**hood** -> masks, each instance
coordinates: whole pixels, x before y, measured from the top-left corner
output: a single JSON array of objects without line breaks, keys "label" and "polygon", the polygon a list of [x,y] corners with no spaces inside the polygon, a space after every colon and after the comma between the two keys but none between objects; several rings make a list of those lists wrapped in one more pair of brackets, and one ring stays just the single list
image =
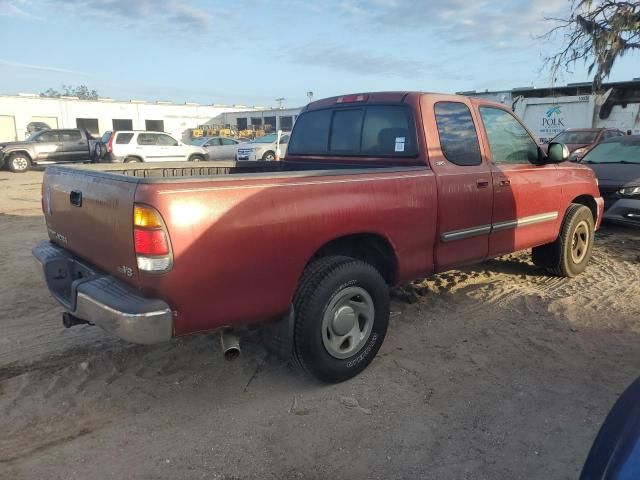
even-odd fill
[{"label": "hood", "polygon": [[33,143],[35,142],[27,141],[15,141],[13,142],[4,142],[0,143],[0,147],[5,148],[3,147],[23,146],[28,145]]},{"label": "hood", "polygon": [[593,170],[597,177],[601,185],[612,186],[640,185],[640,164],[618,164],[614,163],[590,164],[585,163],[584,165]]}]

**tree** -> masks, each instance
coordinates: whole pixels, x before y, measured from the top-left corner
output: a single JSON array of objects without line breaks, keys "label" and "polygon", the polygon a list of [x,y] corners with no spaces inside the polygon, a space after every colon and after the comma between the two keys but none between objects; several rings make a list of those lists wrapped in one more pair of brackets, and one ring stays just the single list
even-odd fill
[{"label": "tree", "polygon": [[82,85],[75,87],[68,85],[62,85],[62,93],[58,91],[51,88],[48,89],[44,92],[40,93],[40,97],[54,98],[58,98],[62,96],[73,96],[77,97],[82,100],[98,100],[98,92],[95,90],[89,90],[88,86]]},{"label": "tree", "polygon": [[595,71],[593,78],[593,86],[595,90],[600,90],[603,80],[609,76],[616,60],[627,53],[640,49],[640,2],[634,2],[607,0],[570,0],[571,7],[568,16],[564,18],[547,18],[557,23],[543,38],[550,39],[560,32],[564,37],[564,46],[561,50],[545,59],[545,66],[550,68],[555,81],[557,72],[562,69],[569,71],[570,67],[581,60],[588,65],[589,76]]}]

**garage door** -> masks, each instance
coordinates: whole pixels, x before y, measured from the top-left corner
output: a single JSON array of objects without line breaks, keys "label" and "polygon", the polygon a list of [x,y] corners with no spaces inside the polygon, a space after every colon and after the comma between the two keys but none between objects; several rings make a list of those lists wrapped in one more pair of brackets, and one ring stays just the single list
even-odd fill
[{"label": "garage door", "polygon": [[58,127],[58,121],[57,117],[36,116],[32,116],[34,117],[31,117],[31,122],[41,122],[46,123],[49,127],[53,129],[57,129]]},{"label": "garage door", "polygon": [[15,118],[12,116],[0,116],[0,142],[5,141],[17,141],[15,122]]}]

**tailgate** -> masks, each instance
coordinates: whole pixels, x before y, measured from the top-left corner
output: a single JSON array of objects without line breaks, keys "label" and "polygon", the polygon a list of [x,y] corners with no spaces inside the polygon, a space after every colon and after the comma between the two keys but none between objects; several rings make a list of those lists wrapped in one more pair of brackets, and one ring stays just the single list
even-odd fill
[{"label": "tailgate", "polygon": [[43,207],[49,238],[55,243],[102,270],[132,284],[138,275],[133,239],[133,205],[137,182],[134,178],[92,171],[85,171],[78,168],[48,167],[45,173],[43,183]]}]

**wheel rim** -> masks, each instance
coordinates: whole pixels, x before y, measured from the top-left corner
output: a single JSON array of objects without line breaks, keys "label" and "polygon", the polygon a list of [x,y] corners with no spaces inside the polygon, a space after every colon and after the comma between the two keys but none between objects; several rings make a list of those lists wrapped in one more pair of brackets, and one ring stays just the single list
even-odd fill
[{"label": "wheel rim", "polygon": [[12,161],[12,163],[14,167],[14,169],[19,170],[24,170],[28,168],[28,162],[26,158],[22,157],[15,157]]},{"label": "wheel rim", "polygon": [[192,161],[196,162],[200,161],[200,157],[193,157]]},{"label": "wheel rim", "polygon": [[276,157],[272,154],[268,154],[265,156],[265,160],[269,161],[273,161],[275,158]]},{"label": "wheel rim", "polygon": [[572,236],[571,251],[571,255],[573,262],[577,264],[583,261],[587,253],[590,241],[589,230],[587,222],[583,220],[576,227]]},{"label": "wheel rim", "polygon": [[374,302],[367,291],[360,287],[351,286],[343,289],[334,294],[325,311],[322,323],[322,336],[324,347],[331,356],[338,359],[345,359],[358,352],[367,341],[371,333],[375,316]]}]

